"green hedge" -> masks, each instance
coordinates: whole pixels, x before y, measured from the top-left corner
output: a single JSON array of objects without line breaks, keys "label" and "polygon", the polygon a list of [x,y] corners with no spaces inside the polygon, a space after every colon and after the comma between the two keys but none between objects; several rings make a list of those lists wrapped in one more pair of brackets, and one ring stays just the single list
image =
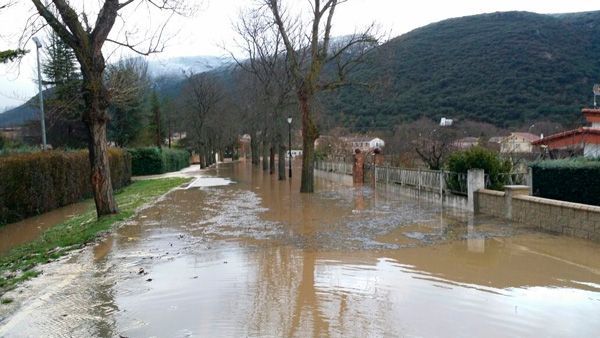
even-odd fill
[{"label": "green hedge", "polygon": [[190,154],[188,151],[176,149],[163,149],[155,147],[151,147],[147,148],[140,148],[128,149],[132,159],[132,174],[135,176],[161,174],[180,170],[189,166]]},{"label": "green hedge", "polygon": [[[92,196],[88,151],[73,151],[69,152],[53,151],[23,154],[20,154],[0,157],[0,224],[15,222],[19,220],[77,202]],[[109,158],[112,182],[115,189],[123,187],[130,183],[131,173],[131,162],[129,154],[125,150],[109,149]]]},{"label": "green hedge", "polygon": [[595,205],[600,205],[600,160],[590,160],[579,158],[580,159],[557,160],[536,162],[531,165],[533,177],[533,192],[535,196],[572,202]]},{"label": "green hedge", "polygon": [[[503,160],[493,151],[480,147],[473,147],[467,150],[458,151],[450,155],[447,162],[447,169],[452,172],[467,174],[469,169],[483,169],[490,180],[488,188],[496,190],[502,189],[505,183],[501,174],[506,173],[510,173],[512,168],[510,162]],[[451,174],[448,184],[451,189],[456,190],[460,189],[461,185],[467,186],[461,182],[457,176]]]}]

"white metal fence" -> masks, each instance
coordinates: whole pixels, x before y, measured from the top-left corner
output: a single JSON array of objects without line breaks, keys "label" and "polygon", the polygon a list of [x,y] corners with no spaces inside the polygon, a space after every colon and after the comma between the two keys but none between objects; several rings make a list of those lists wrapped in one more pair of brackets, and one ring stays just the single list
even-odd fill
[{"label": "white metal fence", "polygon": [[[373,175],[370,179],[374,179],[375,183],[394,184],[438,193],[441,195],[450,193],[460,195],[466,195],[468,190],[467,185],[467,174],[444,171],[438,171],[422,169],[409,169],[387,166],[377,166],[373,168],[364,168]],[[505,185],[512,185],[516,184],[523,185],[527,184],[529,179],[528,173],[502,173],[494,176],[486,175],[485,180],[486,188],[501,188]],[[352,164],[347,162],[323,161],[317,161],[315,165],[315,169],[324,171],[352,175]]]},{"label": "white metal fence", "polygon": [[[396,167],[384,166],[376,166],[374,169],[374,175],[375,183],[396,184],[429,191],[442,193],[466,194],[467,190],[467,175],[465,174],[442,171],[437,171],[421,169],[405,169]],[[352,175],[352,164],[347,162],[317,161],[315,164],[315,169],[323,171]]]},{"label": "white metal fence", "polygon": [[315,169],[328,172],[332,172],[349,175],[352,175],[352,169],[353,165],[349,163],[343,162],[321,161],[317,161],[315,164]]}]

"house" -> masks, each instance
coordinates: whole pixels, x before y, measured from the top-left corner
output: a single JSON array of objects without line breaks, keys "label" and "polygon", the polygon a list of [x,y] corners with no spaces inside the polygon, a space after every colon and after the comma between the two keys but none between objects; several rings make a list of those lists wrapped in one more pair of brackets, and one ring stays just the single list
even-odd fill
[{"label": "house", "polygon": [[493,144],[498,144],[498,145],[502,143],[502,141],[507,137],[503,136],[494,136],[489,138],[488,143]]},{"label": "house", "polygon": [[479,145],[479,138],[475,137],[464,137],[453,142],[453,146],[456,148],[461,149],[468,149],[475,146]]},{"label": "house", "polygon": [[376,137],[362,136],[355,137],[346,137],[341,139],[347,144],[345,145],[353,151],[357,149],[361,150],[363,152],[367,152],[382,148],[385,146],[385,142],[381,139]]},{"label": "house", "polygon": [[0,128],[0,137],[6,139],[15,141],[21,138],[22,131],[20,127],[9,127],[5,128]]},{"label": "house", "polygon": [[248,134],[243,134],[245,135],[238,136],[238,154],[240,158],[245,158],[251,155],[251,136]]},{"label": "house", "polygon": [[533,142],[534,142],[540,139],[540,137],[536,135],[530,133],[524,132],[514,132],[508,136],[503,139],[500,143],[500,153],[532,153],[534,148]]},{"label": "house", "polygon": [[581,127],[577,129],[567,131],[556,134],[537,140],[532,144],[539,146],[546,147],[551,150],[558,149],[583,149],[584,156],[590,158],[600,158],[600,109],[591,109],[587,108],[582,110],[582,112],[587,122],[592,125],[588,127]]}]

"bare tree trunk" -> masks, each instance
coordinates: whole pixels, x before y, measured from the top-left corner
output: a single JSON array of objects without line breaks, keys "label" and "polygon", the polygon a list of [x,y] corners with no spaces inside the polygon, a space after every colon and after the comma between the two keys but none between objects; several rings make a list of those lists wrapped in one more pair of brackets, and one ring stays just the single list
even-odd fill
[{"label": "bare tree trunk", "polygon": [[271,145],[271,147],[269,149],[270,154],[269,159],[270,157],[269,164],[269,171],[271,175],[274,174],[275,170],[275,149],[273,145]]},{"label": "bare tree trunk", "polygon": [[118,213],[117,205],[114,198],[108,156],[107,131],[107,125],[108,117],[107,113],[108,103],[108,93],[102,82],[102,76],[103,62],[94,66],[95,72],[89,71],[84,76],[83,89],[84,87],[83,97],[88,108],[83,115],[83,119],[88,129],[90,135],[88,146],[91,171],[91,183],[98,217]]},{"label": "bare tree trunk", "polygon": [[300,193],[310,193],[314,192],[314,143],[318,136],[318,130],[311,118],[311,109],[308,96],[302,92],[298,94],[301,108],[302,118],[303,146],[302,171],[301,180],[301,186]]},{"label": "bare tree trunk", "polygon": [[260,165],[259,145],[255,131],[251,136],[251,145],[250,143],[251,149],[251,156],[252,164],[256,166]]},{"label": "bare tree trunk", "polygon": [[278,150],[278,179],[281,180],[285,180],[286,178],[286,170],[285,172],[286,166],[285,164],[286,160],[286,147],[281,144],[279,144],[277,148]]},{"label": "bare tree trunk", "polygon": [[91,167],[91,182],[98,217],[105,215],[114,214],[118,213],[117,205],[113,193],[113,189],[111,181],[106,135],[106,122],[95,122],[88,125],[90,135],[90,139],[88,147],[89,151],[89,156]]},{"label": "bare tree trunk", "polygon": [[263,171],[265,171],[269,170],[269,165],[268,163],[269,159],[268,146],[266,141],[263,141],[262,144],[262,167]]}]

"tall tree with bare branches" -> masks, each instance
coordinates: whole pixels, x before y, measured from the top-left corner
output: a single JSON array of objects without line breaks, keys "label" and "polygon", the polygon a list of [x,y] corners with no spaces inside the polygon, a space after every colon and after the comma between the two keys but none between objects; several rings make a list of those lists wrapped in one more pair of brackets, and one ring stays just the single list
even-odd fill
[{"label": "tall tree with bare branches", "polygon": [[[272,19],[279,31],[286,50],[287,63],[297,97],[302,123],[303,147],[303,158],[301,184],[301,192],[310,193],[314,192],[314,142],[319,136],[319,131],[315,119],[315,97],[320,91],[334,89],[348,83],[345,78],[347,73],[356,63],[360,61],[368,49],[378,42],[372,33],[373,25],[361,33],[356,33],[332,43],[332,29],[337,7],[349,0],[312,0],[306,1],[310,7],[308,24],[304,24],[302,14],[294,15],[291,8],[283,6],[284,0],[261,0],[262,4],[268,8]],[[335,65],[336,73],[336,78],[327,78],[322,75],[324,69],[327,64]]]},{"label": "tall tree with bare branches", "polygon": [[173,13],[185,11],[185,1],[181,0],[106,0],[100,1],[95,23],[91,25],[84,5],[65,0],[32,0],[37,12],[54,31],[73,51],[79,63],[82,76],[82,92],[84,107],[82,118],[86,125],[90,136],[88,145],[91,168],[91,182],[98,217],[119,212],[114,197],[110,174],[107,149],[107,123],[109,119],[108,109],[111,97],[111,93],[104,82],[106,65],[103,47],[107,41],[125,47],[141,54],[148,54],[159,51],[162,47],[160,43],[164,26],[158,29],[148,42],[148,49],[141,49],[140,44],[132,41],[132,35],[126,32],[122,35],[122,39],[109,37],[115,25],[117,18],[121,16],[125,8],[135,5],[144,5]]},{"label": "tall tree with bare branches", "polygon": [[286,66],[285,51],[281,35],[277,27],[265,12],[266,8],[259,8],[241,14],[239,19],[234,28],[238,36],[239,49],[243,50],[245,59],[241,60],[232,55],[239,68],[253,76],[258,88],[257,89],[258,100],[261,104],[257,108],[263,113],[258,115],[259,121],[253,121],[252,126],[262,125],[260,131],[264,143],[270,143],[270,166],[273,174],[274,164],[274,151],[278,152],[278,174],[279,180],[285,180],[285,153],[284,136],[287,132],[286,118],[288,117],[286,109],[290,106],[293,93],[289,71]]}]

